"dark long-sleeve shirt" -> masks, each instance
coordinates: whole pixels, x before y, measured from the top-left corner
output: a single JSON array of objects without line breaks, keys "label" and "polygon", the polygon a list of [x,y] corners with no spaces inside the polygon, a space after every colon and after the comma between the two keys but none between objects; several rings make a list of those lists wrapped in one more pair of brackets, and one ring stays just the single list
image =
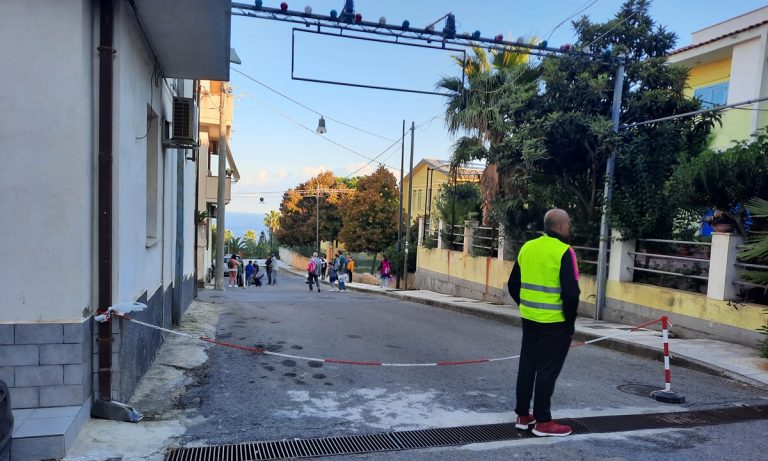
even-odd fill
[{"label": "dark long-sleeve shirt", "polygon": [[[563,311],[566,321],[573,331],[579,303],[580,291],[578,284],[578,273],[576,257],[572,249],[570,249],[563,254],[560,266],[561,297],[563,301]],[[521,271],[519,261],[515,263],[508,281],[508,289],[510,294],[517,304],[520,304],[521,276]],[[548,232],[548,236],[564,241],[562,237],[553,232]]]}]

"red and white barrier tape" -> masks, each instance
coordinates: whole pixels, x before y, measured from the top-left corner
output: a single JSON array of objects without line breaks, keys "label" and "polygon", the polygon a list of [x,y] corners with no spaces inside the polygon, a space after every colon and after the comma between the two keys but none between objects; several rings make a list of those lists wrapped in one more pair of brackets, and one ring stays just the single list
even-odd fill
[{"label": "red and white barrier tape", "polygon": [[[395,367],[425,367],[448,366],[478,364],[510,360],[519,358],[521,354],[494,358],[485,358],[470,360],[433,362],[427,363],[390,363],[374,361],[360,361],[310,357],[276,352],[267,350],[261,347],[244,346],[225,342],[203,336],[197,336],[187,333],[162,327],[137,320],[115,310],[111,310],[102,320],[109,321],[111,314],[136,324],[167,333],[205,342],[224,347],[271,356],[304,361],[348,365]],[[633,332],[653,324],[663,321],[663,317],[633,327],[627,330],[597,338],[584,342],[574,343],[571,348],[580,347]],[[667,337],[665,328],[664,332],[665,340],[665,365],[667,376],[669,375],[669,366]]]}]

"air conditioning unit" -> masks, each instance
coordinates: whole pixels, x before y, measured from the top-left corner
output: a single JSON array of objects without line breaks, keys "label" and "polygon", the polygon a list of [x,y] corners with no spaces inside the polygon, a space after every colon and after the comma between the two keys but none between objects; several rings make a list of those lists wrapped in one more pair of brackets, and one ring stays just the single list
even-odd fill
[{"label": "air conditioning unit", "polygon": [[174,97],[173,102],[173,107],[171,136],[169,140],[169,144],[180,146],[198,146],[198,110],[194,98]]}]

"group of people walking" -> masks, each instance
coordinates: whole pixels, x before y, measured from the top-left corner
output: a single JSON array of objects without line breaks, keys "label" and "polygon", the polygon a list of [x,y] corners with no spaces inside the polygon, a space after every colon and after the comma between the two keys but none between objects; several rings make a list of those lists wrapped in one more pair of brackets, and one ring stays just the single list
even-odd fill
[{"label": "group of people walking", "polygon": [[[332,292],[346,292],[346,285],[352,281],[355,266],[355,262],[351,255],[347,256],[343,250],[338,250],[331,262],[329,264],[324,255],[318,256],[318,252],[314,252],[308,263],[307,270],[307,283],[309,286],[309,291],[313,291],[313,286],[316,286],[317,292],[320,292],[320,279],[325,280],[327,276]],[[386,257],[383,258],[378,268],[381,279],[381,287],[388,291],[392,272],[392,267]]]},{"label": "group of people walking", "polygon": [[233,254],[228,261],[227,266],[229,280],[228,287],[235,287],[240,286],[244,288],[248,286],[254,286],[258,287],[263,284],[262,280],[266,272],[267,280],[267,285],[277,285],[277,280],[278,264],[274,254],[270,254],[265,261],[265,269],[264,273],[261,272],[260,267],[257,261],[250,260],[246,266],[242,268],[242,263],[237,259],[237,255]]}]

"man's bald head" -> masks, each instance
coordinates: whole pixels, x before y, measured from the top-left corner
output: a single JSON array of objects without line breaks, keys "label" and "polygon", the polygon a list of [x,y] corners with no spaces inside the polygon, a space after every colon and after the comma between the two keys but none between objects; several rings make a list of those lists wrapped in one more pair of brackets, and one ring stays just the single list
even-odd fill
[{"label": "man's bald head", "polygon": [[548,211],[544,217],[544,226],[545,230],[557,233],[563,237],[567,237],[569,235],[570,227],[570,218],[567,212],[562,209],[555,208]]}]

